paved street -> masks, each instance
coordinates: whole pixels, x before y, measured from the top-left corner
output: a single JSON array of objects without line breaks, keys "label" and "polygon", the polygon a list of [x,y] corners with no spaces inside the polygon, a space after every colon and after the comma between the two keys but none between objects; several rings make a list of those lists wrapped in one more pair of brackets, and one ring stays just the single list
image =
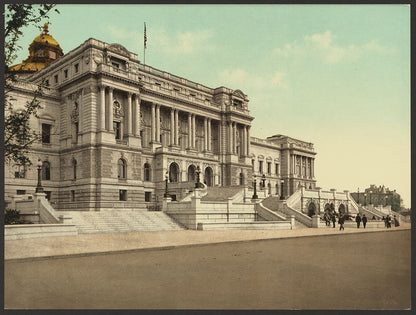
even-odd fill
[{"label": "paved street", "polygon": [[126,253],[113,253],[54,259],[13,261],[5,261],[5,308],[85,308],[108,309],[113,308],[224,309],[404,309],[410,307],[410,230],[400,231],[296,238],[195,246],[161,250],[149,250]]}]

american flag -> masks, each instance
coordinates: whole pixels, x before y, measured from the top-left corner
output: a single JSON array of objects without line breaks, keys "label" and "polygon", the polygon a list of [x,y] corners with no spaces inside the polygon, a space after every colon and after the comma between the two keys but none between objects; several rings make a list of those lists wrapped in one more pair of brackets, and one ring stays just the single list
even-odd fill
[{"label": "american flag", "polygon": [[147,44],[147,40],[146,27],[146,23],[144,23],[144,46],[145,50],[147,47],[146,42]]}]

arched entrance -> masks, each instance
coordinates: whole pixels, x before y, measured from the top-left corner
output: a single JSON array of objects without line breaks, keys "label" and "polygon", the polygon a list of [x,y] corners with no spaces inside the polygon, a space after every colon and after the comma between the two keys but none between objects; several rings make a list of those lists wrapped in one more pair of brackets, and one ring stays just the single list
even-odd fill
[{"label": "arched entrance", "polygon": [[324,209],[324,213],[326,213],[328,215],[332,215],[334,211],[334,204],[330,203],[332,204],[327,203],[326,205],[325,203]]},{"label": "arched entrance", "polygon": [[308,216],[311,217],[316,214],[316,207],[315,203],[311,202],[308,207]]},{"label": "arched entrance", "polygon": [[205,170],[204,175],[204,182],[207,186],[211,186],[213,185],[213,181],[212,179],[213,175],[213,171],[212,171],[211,167],[207,167]]},{"label": "arched entrance", "polygon": [[174,162],[170,164],[169,171],[169,182],[178,182],[179,180],[179,167],[177,163]]},{"label": "arched entrance", "polygon": [[195,172],[196,168],[194,165],[189,165],[188,170],[188,182],[195,182],[196,180],[196,176]]}]

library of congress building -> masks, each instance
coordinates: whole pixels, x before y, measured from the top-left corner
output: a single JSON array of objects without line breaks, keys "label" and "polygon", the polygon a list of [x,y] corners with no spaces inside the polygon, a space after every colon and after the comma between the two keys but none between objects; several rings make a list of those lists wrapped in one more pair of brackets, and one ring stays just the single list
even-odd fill
[{"label": "library of congress building", "polygon": [[110,44],[94,39],[89,39],[64,55],[58,43],[49,33],[46,23],[42,33],[34,39],[29,48],[29,58],[11,68],[19,77],[11,93],[15,100],[15,107],[22,106],[33,98],[36,87],[42,82],[49,86],[40,98],[42,108],[31,121],[31,127],[40,133],[39,141],[32,145],[29,156],[33,164],[30,168],[10,163],[5,164],[5,188],[6,200],[13,195],[34,193],[38,178],[38,168],[41,164],[42,186],[52,206],[58,210],[148,209],[161,203],[167,188],[172,200],[179,200],[192,190],[198,177],[206,186],[245,186],[251,194],[254,184],[267,195],[277,195],[285,199],[300,187],[315,188],[314,164],[315,154],[313,144],[279,134],[263,139],[253,137],[250,130],[254,118],[250,115],[248,98],[244,92],[223,87],[211,88],[140,63],[137,55],[118,44]]}]

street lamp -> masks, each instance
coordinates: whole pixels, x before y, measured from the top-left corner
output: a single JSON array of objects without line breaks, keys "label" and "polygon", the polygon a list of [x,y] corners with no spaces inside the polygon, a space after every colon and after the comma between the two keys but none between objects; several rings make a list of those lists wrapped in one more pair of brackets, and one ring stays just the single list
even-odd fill
[{"label": "street lamp", "polygon": [[254,188],[254,193],[252,197],[252,199],[258,199],[258,197],[256,189],[257,184],[256,183],[256,175],[254,175],[254,182],[253,180]]},{"label": "street lamp", "polygon": [[366,200],[367,195],[368,194],[364,193],[364,206],[368,205],[367,204],[367,200],[366,202],[367,198]]},{"label": "street lamp", "polygon": [[283,194],[284,190],[284,180],[281,180],[281,192],[280,196],[281,194],[280,199],[283,200],[284,198],[284,192]]},{"label": "street lamp", "polygon": [[168,194],[168,180],[169,176],[168,171],[166,171],[165,176],[165,191],[164,196],[166,199],[169,195]]},{"label": "street lamp", "polygon": [[38,176],[38,180],[36,189],[36,193],[42,193],[44,192],[43,188],[41,184],[41,176],[42,166],[42,162],[40,158],[39,157],[37,164]]},{"label": "street lamp", "polygon": [[371,198],[372,192],[373,191],[369,191],[370,201],[370,206],[372,203]]},{"label": "street lamp", "polygon": [[266,177],[264,173],[262,176],[262,188],[265,189],[265,185]]},{"label": "street lamp", "polygon": [[360,204],[359,199],[360,199],[359,196],[360,198],[359,190],[359,186],[357,189],[357,203]]},{"label": "street lamp", "polygon": [[200,182],[200,175],[201,171],[199,166],[197,166],[196,171],[196,175],[197,175],[196,179],[195,188],[201,188],[202,184]]}]

